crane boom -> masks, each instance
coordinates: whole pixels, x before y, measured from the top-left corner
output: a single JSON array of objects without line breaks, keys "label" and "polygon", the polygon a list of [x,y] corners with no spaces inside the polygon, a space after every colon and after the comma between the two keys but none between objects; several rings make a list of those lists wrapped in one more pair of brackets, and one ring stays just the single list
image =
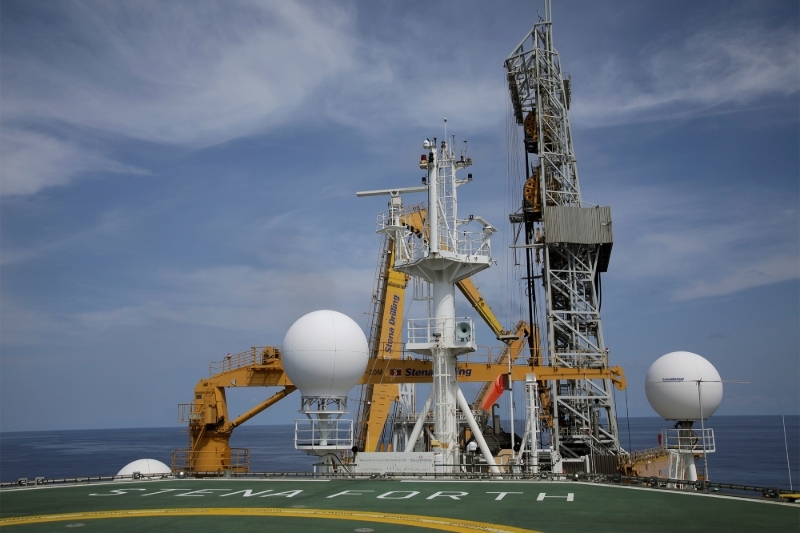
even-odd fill
[{"label": "crane boom", "polygon": [[472,306],[479,314],[494,333],[498,336],[502,335],[505,331],[502,325],[478,290],[471,278],[466,278],[457,282],[456,285]]}]

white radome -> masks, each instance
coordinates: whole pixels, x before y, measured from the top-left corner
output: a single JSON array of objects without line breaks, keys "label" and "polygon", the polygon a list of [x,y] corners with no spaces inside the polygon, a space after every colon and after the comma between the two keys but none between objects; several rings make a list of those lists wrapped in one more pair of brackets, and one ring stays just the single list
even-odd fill
[{"label": "white radome", "polygon": [[167,474],[171,474],[171,468],[162,462],[154,459],[141,459],[131,462],[120,470],[117,475],[122,476],[126,475],[129,476],[137,472],[144,476]]},{"label": "white radome", "polygon": [[[668,420],[687,421],[707,419],[719,408],[723,394],[723,387],[719,373],[708,360],[692,352],[678,351],[663,355],[653,363],[647,373],[645,386],[646,396],[651,406],[659,415]],[[700,401],[702,397],[702,410]]]},{"label": "white radome", "polygon": [[366,369],[369,357],[368,341],[357,323],[347,316],[335,311],[321,310],[304,315],[293,324],[286,334],[283,343],[283,364],[285,372],[293,384],[298,387],[303,397],[346,398],[350,390],[358,383]]}]

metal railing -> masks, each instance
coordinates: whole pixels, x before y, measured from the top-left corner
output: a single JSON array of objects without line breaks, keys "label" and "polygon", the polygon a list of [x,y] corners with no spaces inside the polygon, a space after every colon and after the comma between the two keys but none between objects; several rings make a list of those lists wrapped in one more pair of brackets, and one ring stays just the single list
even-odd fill
[{"label": "metal railing", "polygon": [[178,423],[199,423],[204,418],[203,403],[185,403],[178,405]]},{"label": "metal railing", "polygon": [[659,457],[664,456],[667,452],[663,446],[658,446],[660,447],[656,447],[640,450],[635,450],[629,454],[630,462],[634,463],[645,460]]},{"label": "metal railing", "polygon": [[[699,481],[691,482],[666,478],[627,476],[618,474],[608,475],[574,474],[574,475],[523,472],[513,472],[510,479],[532,482],[552,480],[606,484],[644,485],[654,489],[670,491],[704,491],[719,492],[721,489],[739,491],[725,494],[747,498],[756,497],[740,493],[755,492],[759,497],[776,499],[781,498],[791,501],[797,500],[796,491],[786,488],[739,484]],[[386,472],[381,474],[344,471],[340,472],[277,472],[273,471],[245,472],[232,471],[230,477],[241,479],[334,479],[351,480],[355,479],[368,480],[403,479],[459,479],[492,482],[496,480],[496,475],[471,465],[462,465],[465,470],[473,466],[473,472],[437,473],[428,473]],[[103,484],[119,482],[133,483],[145,480],[132,475],[100,475],[59,478],[39,478],[33,479],[21,478],[0,483],[0,490],[36,490],[38,486],[49,485]],[[227,473],[215,471],[186,472],[186,477],[223,477]],[[179,474],[149,476],[164,479],[183,479]]]},{"label": "metal railing", "polygon": [[[403,217],[407,214],[407,210],[403,208],[392,208],[377,214],[376,227],[378,233],[394,233],[398,250],[396,261],[402,264],[413,263],[428,256],[430,249],[430,242],[419,237],[409,226],[403,224]],[[489,235],[483,232],[455,231],[446,231],[440,234],[439,250],[469,256],[482,256],[489,257],[491,253],[490,244],[491,240]]]},{"label": "metal railing", "polygon": [[172,450],[171,466],[172,472],[204,472],[209,470],[207,464],[222,464],[222,469],[214,470],[219,472],[230,471],[236,473],[245,473],[249,471],[250,459],[250,450],[243,448],[230,448],[230,456],[224,457],[220,460],[218,451],[193,451],[189,448]]},{"label": "metal railing", "polygon": [[680,452],[703,453],[712,453],[716,452],[713,428],[695,429],[672,428],[674,429],[662,429],[662,446],[667,450],[674,450]]},{"label": "metal railing", "polygon": [[316,450],[350,450],[353,446],[353,421],[349,419],[326,420],[312,419],[295,420],[294,449]]},{"label": "metal railing", "polygon": [[[407,339],[409,344],[434,343],[437,337],[445,337],[452,336],[457,343],[467,343],[474,342],[474,324],[472,318],[462,317],[446,320],[443,325],[437,318],[412,319],[408,320],[407,327]],[[469,332],[460,336],[457,326],[462,323],[466,323],[469,327]]]},{"label": "metal railing", "polygon": [[219,361],[212,361],[209,365],[209,375],[213,376],[220,373],[225,372],[252,365],[263,365],[268,363],[281,357],[280,347],[251,347],[250,350],[234,354],[229,354]]}]

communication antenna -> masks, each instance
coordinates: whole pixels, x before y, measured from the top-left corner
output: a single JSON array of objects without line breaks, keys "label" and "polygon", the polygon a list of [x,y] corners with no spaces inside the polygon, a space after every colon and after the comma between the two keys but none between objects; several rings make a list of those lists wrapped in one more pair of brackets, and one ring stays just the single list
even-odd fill
[{"label": "communication antenna", "polygon": [[782,418],[784,437],[787,465],[788,472],[789,474],[790,490],[793,491],[793,487],[791,473],[791,469],[789,459],[788,445],[785,421],[785,417],[782,413]]},{"label": "communication antenna", "polygon": [[[459,460],[459,409],[470,427],[492,474],[500,474],[499,469],[467,402],[458,385],[456,362],[458,356],[473,352],[477,349],[473,321],[469,318],[455,316],[454,284],[492,266],[490,237],[497,230],[480,216],[471,217],[467,220],[458,219],[457,186],[472,180],[458,181],[457,172],[471,166],[472,160],[455,160],[454,150],[447,146],[447,118],[444,118],[445,136],[440,146],[425,139],[419,166],[429,174],[422,186],[358,192],[357,196],[391,195],[390,210],[379,215],[378,232],[389,235],[395,244],[393,269],[430,283],[432,290],[428,317],[408,320],[406,351],[430,357],[433,364],[433,385],[406,445],[406,452],[412,452],[423,429],[428,409],[432,407],[434,412],[434,454],[438,455],[442,471],[456,472]],[[402,220],[410,212],[403,207],[402,196],[411,193],[427,193],[427,214],[423,233],[415,233]],[[458,228],[473,221],[479,222],[483,227],[479,233],[462,231]]]}]

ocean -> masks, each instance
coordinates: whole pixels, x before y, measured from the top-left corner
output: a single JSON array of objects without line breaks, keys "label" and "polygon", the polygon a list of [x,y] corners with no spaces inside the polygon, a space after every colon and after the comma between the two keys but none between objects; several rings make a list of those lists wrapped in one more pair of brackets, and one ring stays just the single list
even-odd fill
[{"label": "ocean", "polygon": [[[0,433],[0,481],[7,482],[23,477],[32,479],[38,476],[54,479],[86,476],[113,475],[129,462],[142,458],[154,458],[170,465],[171,450],[186,447],[188,443],[186,428],[182,426],[157,428],[12,432]],[[706,425],[715,431],[717,452],[708,455],[709,479],[717,482],[786,488],[790,486],[781,416],[714,416]],[[314,461],[304,453],[293,448],[293,425],[245,425],[235,430],[230,441],[232,447],[249,448],[251,452],[251,472],[310,472]],[[618,419],[621,444],[626,449],[643,449],[657,446],[657,434],[669,424],[658,418],[632,417],[628,433],[628,419]],[[792,485],[800,488],[800,416],[786,416],[786,426]],[[522,434],[524,426],[516,422],[515,432]]]}]

